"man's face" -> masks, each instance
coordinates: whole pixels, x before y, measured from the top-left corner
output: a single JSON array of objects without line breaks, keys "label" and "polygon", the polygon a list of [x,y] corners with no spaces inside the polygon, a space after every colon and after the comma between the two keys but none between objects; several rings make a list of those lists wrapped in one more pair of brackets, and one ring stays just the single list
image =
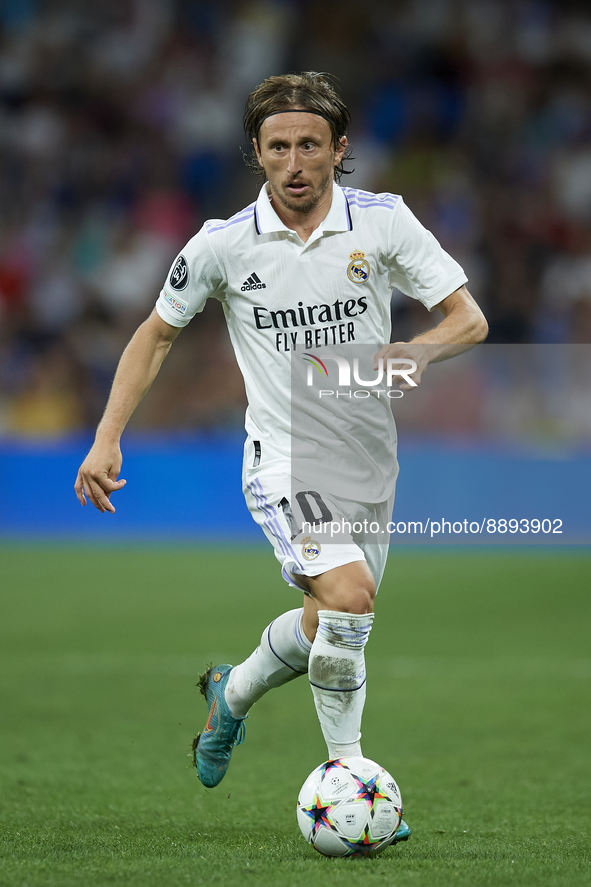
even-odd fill
[{"label": "man's face", "polygon": [[259,164],[264,168],[269,184],[272,198],[288,210],[304,214],[312,212],[331,188],[335,166],[341,161],[347,144],[346,137],[342,139],[336,150],[332,144],[332,133],[327,121],[315,114],[304,111],[274,115],[264,121],[259,132],[259,138],[253,141]]}]

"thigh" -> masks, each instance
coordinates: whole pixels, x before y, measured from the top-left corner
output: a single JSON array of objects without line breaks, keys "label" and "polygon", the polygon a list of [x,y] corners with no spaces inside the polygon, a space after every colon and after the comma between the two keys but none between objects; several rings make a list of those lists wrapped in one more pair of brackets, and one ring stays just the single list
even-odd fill
[{"label": "thigh", "polygon": [[384,502],[357,505],[359,518],[367,522],[367,526],[376,528],[378,532],[366,534],[356,539],[357,543],[363,552],[368,566],[372,574],[376,588],[376,594],[381,583],[386,566],[389,550],[390,534],[387,528],[389,522],[391,521],[394,501],[394,494]]},{"label": "thigh", "polygon": [[309,594],[305,581],[300,577],[314,577],[346,564],[365,560],[364,552],[349,533],[341,534],[333,540],[325,530],[325,524],[312,522],[324,513],[335,522],[345,520],[345,515],[337,501],[315,490],[300,489],[293,483],[287,463],[274,462],[256,467],[246,467],[244,473],[244,494],[249,511],[273,547],[275,555],[281,565],[283,578],[291,585]]}]

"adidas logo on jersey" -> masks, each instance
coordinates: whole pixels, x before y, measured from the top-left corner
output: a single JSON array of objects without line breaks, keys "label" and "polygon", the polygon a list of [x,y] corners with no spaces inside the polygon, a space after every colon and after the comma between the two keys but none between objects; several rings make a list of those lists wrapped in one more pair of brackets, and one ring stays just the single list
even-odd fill
[{"label": "adidas logo on jersey", "polygon": [[248,291],[266,288],[266,284],[262,282],[254,271],[249,278],[244,282],[241,288],[241,291]]}]

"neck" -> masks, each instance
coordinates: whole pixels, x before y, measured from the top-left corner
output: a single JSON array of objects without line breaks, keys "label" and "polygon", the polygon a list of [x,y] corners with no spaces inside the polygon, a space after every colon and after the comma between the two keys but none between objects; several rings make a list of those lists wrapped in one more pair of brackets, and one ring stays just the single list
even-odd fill
[{"label": "neck", "polygon": [[328,187],[316,205],[309,212],[304,213],[289,209],[281,202],[279,198],[270,191],[268,184],[267,189],[273,208],[284,225],[297,233],[301,240],[306,242],[327,216],[332,204],[333,188],[332,180]]}]

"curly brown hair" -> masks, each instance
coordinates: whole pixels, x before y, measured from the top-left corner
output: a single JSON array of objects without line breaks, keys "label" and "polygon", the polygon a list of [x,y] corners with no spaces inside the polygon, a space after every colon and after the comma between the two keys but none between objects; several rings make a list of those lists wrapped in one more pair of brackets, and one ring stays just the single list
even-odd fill
[{"label": "curly brown hair", "polygon": [[[341,138],[347,134],[351,118],[348,110],[334,86],[329,79],[330,75],[314,72],[304,72],[300,74],[289,74],[274,76],[266,79],[252,91],[247,100],[243,120],[244,130],[247,138],[252,145],[254,139],[258,139],[260,128],[266,117],[279,111],[297,109],[313,111],[326,119],[331,129],[333,148],[337,147]],[[243,155],[248,168],[264,180],[264,171],[259,164],[253,146],[250,153]],[[334,178],[338,182],[343,174],[348,174],[353,170],[345,170],[343,164],[352,157],[348,147],[341,161],[334,169]]]}]

